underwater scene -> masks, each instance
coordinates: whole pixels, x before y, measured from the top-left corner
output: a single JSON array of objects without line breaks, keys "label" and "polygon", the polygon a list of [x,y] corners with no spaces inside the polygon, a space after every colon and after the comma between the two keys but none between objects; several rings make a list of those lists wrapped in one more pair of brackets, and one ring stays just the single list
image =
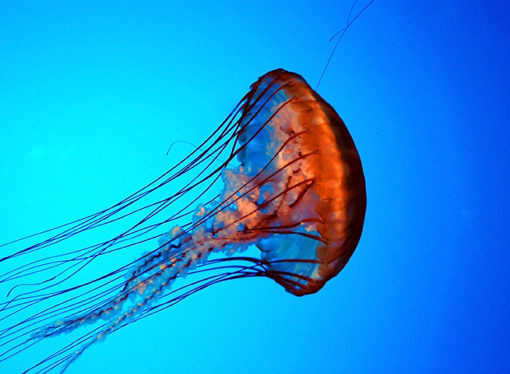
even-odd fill
[{"label": "underwater scene", "polygon": [[347,1],[213,2],[18,2],[1,4],[0,140],[0,373],[316,373],[502,373],[510,370],[509,283],[509,204],[510,32],[508,3],[448,1],[435,6],[427,1]]}]

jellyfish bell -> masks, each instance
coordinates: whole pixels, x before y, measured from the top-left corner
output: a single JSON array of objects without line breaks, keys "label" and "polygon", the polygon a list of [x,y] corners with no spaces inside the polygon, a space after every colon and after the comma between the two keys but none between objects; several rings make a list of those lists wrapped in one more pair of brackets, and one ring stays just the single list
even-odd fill
[{"label": "jellyfish bell", "polygon": [[[27,351],[41,341],[78,330],[86,332],[54,353],[31,366],[28,371],[65,369],[91,345],[124,326],[173,305],[200,290],[223,281],[249,277],[267,277],[273,279],[291,293],[300,296],[317,292],[344,267],[353,253],[361,236],[366,206],[365,183],[360,158],[348,130],[336,112],[297,74],[278,69],[261,76],[218,129],[180,162],[154,181],[108,209],[36,235],[50,235],[34,244],[12,252],[0,259],[0,263],[7,264],[14,259],[42,254],[20,266],[11,267],[0,275],[0,282],[25,289],[10,293],[6,301],[0,304],[0,318],[8,323],[0,328],[0,362]],[[142,217],[113,238],[62,253],[51,253],[56,244],[141,213]],[[157,240],[153,250],[135,260],[86,281],[76,277],[109,254],[135,246],[145,246]],[[252,245],[259,249],[257,257],[245,256],[243,251]],[[155,201],[149,201],[156,191],[165,191],[166,198]],[[221,193],[208,197],[214,185],[220,185]],[[171,223],[172,228],[159,235],[152,234]],[[180,183],[179,188],[166,192],[169,187]],[[31,311],[28,317],[20,312],[26,308]],[[5,244],[6,248],[27,238]]]},{"label": "jellyfish bell", "polygon": [[[242,121],[241,143],[245,142],[240,157],[241,164],[255,175],[261,189],[269,189],[279,196],[267,204],[274,208],[268,212],[256,211],[263,217],[252,228],[267,235],[255,245],[261,250],[263,259],[268,261],[271,277],[295,295],[304,295],[316,292],[343,268],[353,253],[361,236],[366,206],[365,182],[360,159],[353,141],[344,123],[332,107],[325,101],[297,74],[278,69],[265,74],[251,88],[247,102],[249,107]],[[287,259],[314,260],[309,262],[291,262]]]}]

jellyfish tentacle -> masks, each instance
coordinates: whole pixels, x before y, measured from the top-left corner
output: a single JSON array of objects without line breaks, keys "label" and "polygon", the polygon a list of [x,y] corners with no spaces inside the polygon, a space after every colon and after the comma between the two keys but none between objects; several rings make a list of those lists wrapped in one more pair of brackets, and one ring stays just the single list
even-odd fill
[{"label": "jellyfish tentacle", "polygon": [[[169,287],[170,283],[178,276],[180,270],[190,263],[185,262],[186,255],[191,250],[184,250],[181,254],[175,255],[175,248],[182,247],[182,243],[190,242],[188,237],[180,243],[162,247],[159,251],[133,265],[132,270],[127,274],[130,274],[121,291],[116,297],[104,303],[98,308],[85,314],[54,322],[55,323],[43,327],[32,335],[35,338],[52,336],[71,331],[83,325],[95,322],[101,319],[111,319],[123,314],[130,310],[136,310],[140,303],[143,304],[149,299],[158,294],[153,288]],[[167,261],[166,265],[163,261]]]}]

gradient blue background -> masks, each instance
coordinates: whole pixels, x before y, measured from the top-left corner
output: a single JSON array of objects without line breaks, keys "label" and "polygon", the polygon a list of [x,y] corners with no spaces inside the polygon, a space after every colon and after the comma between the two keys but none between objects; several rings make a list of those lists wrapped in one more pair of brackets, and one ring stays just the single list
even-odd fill
[{"label": "gradient blue background", "polygon": [[[213,287],[158,315],[125,328],[86,352],[68,373],[499,373],[510,371],[509,336],[509,221],[510,13],[508,1],[377,1],[352,27],[340,45],[318,91],[337,110],[349,128],[361,154],[367,182],[368,204],[366,223],[360,245],[345,270],[316,295],[295,298],[270,280],[243,280]],[[91,213],[113,203],[160,174],[191,148],[181,143],[166,157],[167,146],[176,139],[197,142],[212,132],[259,76],[278,66],[302,74],[314,87],[331,50],[330,35],[344,26],[351,1],[175,2],[31,2],[0,3],[0,238],[2,242]],[[1,373],[16,372],[8,363],[0,365]]]}]

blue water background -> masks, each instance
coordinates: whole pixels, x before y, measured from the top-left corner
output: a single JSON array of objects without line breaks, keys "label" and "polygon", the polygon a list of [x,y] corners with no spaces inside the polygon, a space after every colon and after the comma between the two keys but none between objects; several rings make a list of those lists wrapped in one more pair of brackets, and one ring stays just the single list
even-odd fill
[{"label": "blue water background", "polygon": [[[491,1],[377,1],[360,17],[343,39],[318,90],[343,118],[355,140],[363,162],[367,184],[368,207],[363,237],[346,269],[318,293],[298,299],[268,279],[249,279],[215,286],[158,315],[127,327],[87,351],[68,373],[473,373],[510,371],[509,336],[509,231],[510,3]],[[260,75],[279,66],[299,73],[315,86],[333,45],[327,39],[344,26],[351,1],[173,2],[18,2],[0,4],[0,243],[106,208],[156,177],[193,148],[181,142],[165,155],[172,141],[184,140],[196,143],[212,132]],[[2,374],[17,372],[8,364],[0,364]]]}]

